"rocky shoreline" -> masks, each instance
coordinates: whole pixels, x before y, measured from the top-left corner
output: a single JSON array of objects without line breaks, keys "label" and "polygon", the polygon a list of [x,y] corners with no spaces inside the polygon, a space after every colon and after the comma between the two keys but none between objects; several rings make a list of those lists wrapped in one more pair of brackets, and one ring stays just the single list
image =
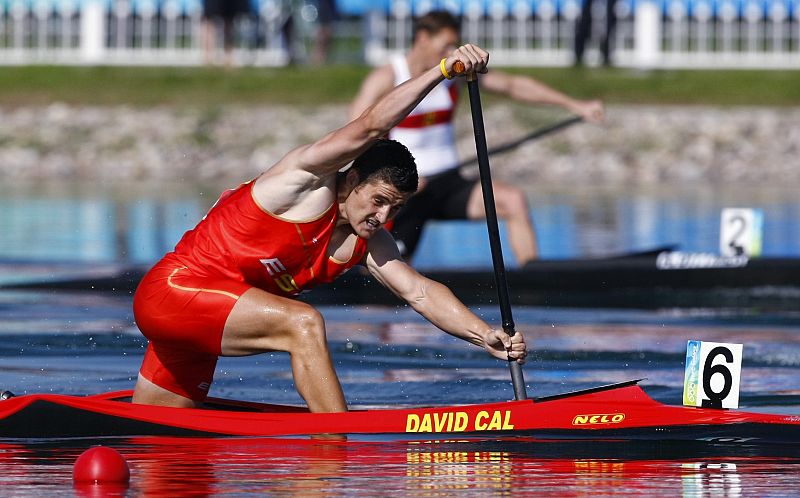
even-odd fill
[{"label": "rocky shoreline", "polygon": [[[290,148],[311,141],[343,123],[348,111],[345,105],[228,107],[210,109],[103,107],[72,107],[61,103],[46,106],[0,109],[0,177],[5,183],[14,180],[207,180],[252,177],[277,160]],[[522,146],[493,160],[496,178],[519,184],[598,184],[649,185],[702,182],[783,185],[800,181],[800,108],[735,107],[730,108],[659,106],[610,106],[604,125],[580,124]],[[494,102],[484,110],[490,147],[513,140],[541,126],[564,118],[563,114],[524,109],[507,102]],[[474,140],[466,108],[458,120],[459,149],[462,159],[474,157]]]}]

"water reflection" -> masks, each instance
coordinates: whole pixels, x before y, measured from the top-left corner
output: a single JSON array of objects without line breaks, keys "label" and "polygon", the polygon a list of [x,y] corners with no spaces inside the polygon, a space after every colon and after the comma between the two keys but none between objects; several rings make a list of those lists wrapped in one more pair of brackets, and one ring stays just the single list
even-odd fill
[{"label": "water reflection", "polygon": [[0,201],[0,229],[5,235],[0,241],[0,257],[12,259],[59,261],[114,262],[147,263],[152,262],[174,246],[185,231],[194,226],[202,217],[203,209],[200,201],[189,199],[162,201],[147,199],[125,202],[103,199],[63,199],[57,200],[19,199]]},{"label": "water reflection", "polygon": [[[713,496],[734,497],[743,495],[792,494],[800,474],[800,456],[748,456],[740,447],[686,446],[664,446],[651,442],[646,445],[608,442],[591,444],[526,440],[492,441],[466,441],[389,442],[246,438],[222,439],[135,438],[122,440],[76,441],[0,445],[0,486],[7,492],[37,495],[63,494],[71,488],[71,465],[75,458],[90,445],[100,443],[117,448],[127,459],[131,468],[130,496],[210,496],[222,494],[276,494],[282,496],[434,496],[535,493],[548,496],[611,495],[623,492],[627,495]],[[75,491],[81,496],[97,496],[101,488],[84,487]]]},{"label": "water reflection", "polygon": [[[530,196],[542,257],[559,258],[613,253],[677,243],[685,251],[718,252],[720,210],[735,204],[762,209],[764,213],[764,256],[793,256],[800,253],[800,229],[795,221],[800,218],[800,204],[792,192],[747,191],[744,199],[715,191],[689,191],[683,190],[671,192],[601,191],[531,191]],[[185,231],[197,223],[225,186],[178,188],[160,186],[132,187],[130,191],[118,188],[100,190],[83,188],[57,193],[26,188],[0,187],[0,259],[64,260],[98,262],[150,263],[171,249]],[[414,263],[421,268],[487,266],[491,265],[484,223],[478,222],[434,222],[426,228]],[[507,263],[514,267],[513,256]]]}]

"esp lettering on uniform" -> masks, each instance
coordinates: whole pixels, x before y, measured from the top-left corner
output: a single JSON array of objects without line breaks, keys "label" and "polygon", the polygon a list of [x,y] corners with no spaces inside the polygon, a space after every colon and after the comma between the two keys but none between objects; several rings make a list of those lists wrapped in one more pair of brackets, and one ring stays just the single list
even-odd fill
[{"label": "esp lettering on uniform", "polygon": [[284,264],[277,258],[265,258],[260,260],[275,283],[281,290],[287,293],[294,293],[299,292],[299,288],[294,280],[292,275],[288,273]]},{"label": "esp lettering on uniform", "polygon": [[299,289],[291,274],[285,273],[273,279],[276,284],[279,288],[285,292],[289,293],[293,293],[299,291]]},{"label": "esp lettering on uniform", "polygon": [[260,259],[260,261],[265,267],[270,275],[273,276],[276,274],[286,271],[286,267],[283,264],[278,258],[266,258],[264,259]]}]

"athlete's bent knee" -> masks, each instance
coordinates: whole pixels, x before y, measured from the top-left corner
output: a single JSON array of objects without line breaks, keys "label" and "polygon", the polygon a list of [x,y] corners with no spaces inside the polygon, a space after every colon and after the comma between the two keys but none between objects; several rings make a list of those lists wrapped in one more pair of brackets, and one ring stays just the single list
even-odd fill
[{"label": "athlete's bent knee", "polygon": [[500,206],[504,212],[505,217],[513,217],[523,215],[527,215],[528,206],[526,194],[522,190],[511,187],[506,188],[500,197],[502,206]]},{"label": "athlete's bent knee", "polygon": [[312,307],[308,306],[293,315],[294,338],[297,346],[303,348],[312,348],[325,347],[326,343],[325,323],[322,314]]}]

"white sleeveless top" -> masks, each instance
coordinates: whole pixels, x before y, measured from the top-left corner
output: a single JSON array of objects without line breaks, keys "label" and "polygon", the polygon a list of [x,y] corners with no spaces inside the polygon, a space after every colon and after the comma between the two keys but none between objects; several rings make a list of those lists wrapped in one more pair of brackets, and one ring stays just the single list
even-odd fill
[{"label": "white sleeveless top", "polygon": [[[406,146],[415,158],[419,176],[426,177],[452,169],[459,164],[456,147],[454,127],[452,122],[458,88],[454,80],[445,80],[431,91],[403,121],[390,131],[389,138],[399,141]],[[391,58],[391,64],[394,71],[396,87],[410,78],[410,71],[405,56],[398,54]]]}]

